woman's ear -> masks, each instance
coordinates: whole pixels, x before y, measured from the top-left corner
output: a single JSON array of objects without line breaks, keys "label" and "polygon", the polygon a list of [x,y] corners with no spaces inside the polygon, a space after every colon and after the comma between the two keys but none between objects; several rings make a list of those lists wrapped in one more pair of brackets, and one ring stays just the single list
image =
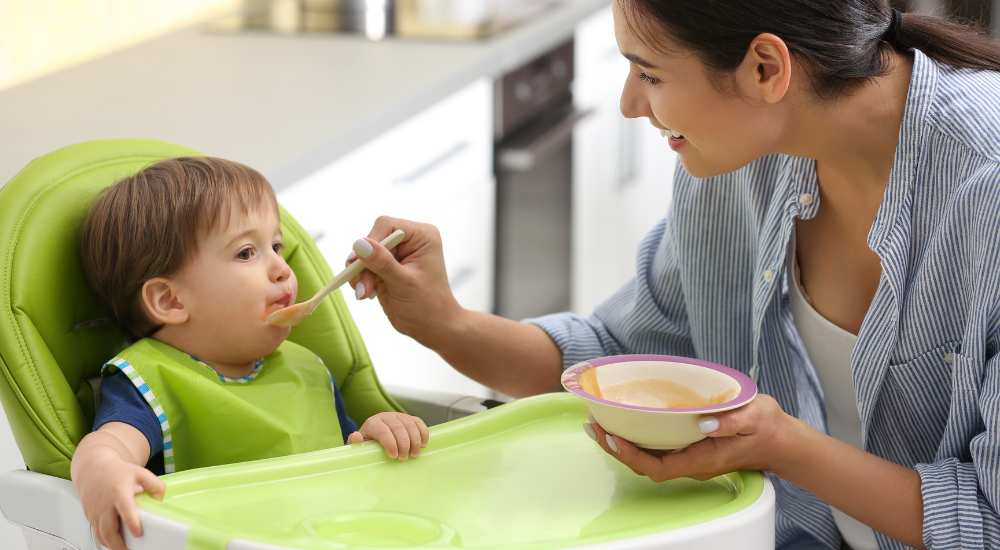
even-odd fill
[{"label": "woman's ear", "polygon": [[785,42],[775,34],[763,33],[753,39],[749,46],[745,57],[740,67],[740,82],[743,93],[758,101],[770,104],[778,103],[783,99],[789,90],[793,68],[792,58]]},{"label": "woman's ear", "polygon": [[159,325],[176,325],[188,321],[189,313],[185,308],[177,293],[175,282],[163,277],[158,277],[147,280],[143,285],[141,291],[141,299],[143,307],[153,322]]}]

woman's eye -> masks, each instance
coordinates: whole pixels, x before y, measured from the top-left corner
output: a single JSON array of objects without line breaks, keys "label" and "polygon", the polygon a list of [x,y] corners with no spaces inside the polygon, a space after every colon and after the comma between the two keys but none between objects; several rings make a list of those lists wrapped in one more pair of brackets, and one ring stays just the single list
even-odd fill
[{"label": "woman's eye", "polygon": [[245,261],[252,259],[254,255],[254,249],[251,247],[245,247],[238,252],[237,257],[239,259]]},{"label": "woman's eye", "polygon": [[274,243],[272,246],[274,252],[280,254],[284,247],[282,243],[278,242],[280,243]]},{"label": "woman's eye", "polygon": [[659,79],[655,77],[649,75],[644,72],[640,72],[638,76],[639,80],[647,82],[652,85],[659,83]]}]

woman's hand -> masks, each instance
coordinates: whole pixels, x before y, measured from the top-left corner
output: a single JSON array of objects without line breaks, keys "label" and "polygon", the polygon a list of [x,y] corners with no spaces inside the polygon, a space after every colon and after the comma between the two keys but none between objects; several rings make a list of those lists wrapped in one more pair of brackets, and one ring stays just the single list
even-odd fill
[{"label": "woman's hand", "polygon": [[352,444],[372,440],[378,441],[389,457],[403,461],[419,455],[421,449],[426,446],[429,438],[429,431],[423,420],[417,417],[397,412],[384,412],[371,416],[364,422],[359,431],[354,432],[348,436],[347,443]]},{"label": "woman's hand", "polygon": [[785,413],[774,399],[767,395],[758,395],[752,402],[742,408],[701,417],[698,425],[708,437],[676,452],[644,450],[619,437],[607,433],[594,421],[584,427],[593,431],[595,441],[607,452],[637,473],[658,482],[684,477],[704,480],[742,469],[778,471],[782,468],[782,461],[795,453],[786,453],[796,432],[797,420]]},{"label": "woman's hand", "polygon": [[[348,259],[349,264],[356,256],[361,258],[366,268],[359,277],[351,281],[359,300],[377,296],[386,315],[396,330],[415,339],[429,347],[435,348],[435,339],[443,338],[463,310],[451,292],[443,259],[441,236],[434,226],[381,215],[376,221],[367,238],[355,242],[354,251]],[[396,229],[402,229],[406,234],[404,240],[391,252],[378,242]]]}]

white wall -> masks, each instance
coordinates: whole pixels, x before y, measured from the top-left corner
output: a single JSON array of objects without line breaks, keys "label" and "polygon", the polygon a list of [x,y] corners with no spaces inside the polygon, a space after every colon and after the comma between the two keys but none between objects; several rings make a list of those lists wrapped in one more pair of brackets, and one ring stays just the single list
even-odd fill
[{"label": "white wall", "polygon": [[226,10],[231,10],[236,4],[235,0],[127,0],[0,0],[0,81],[1,89],[99,56]]},{"label": "white wall", "polygon": [[[5,472],[12,470],[24,468],[24,464],[20,453],[15,443],[3,409],[0,406],[0,471]],[[0,548],[7,550],[26,550],[26,545],[20,531],[5,520],[0,519]]]}]

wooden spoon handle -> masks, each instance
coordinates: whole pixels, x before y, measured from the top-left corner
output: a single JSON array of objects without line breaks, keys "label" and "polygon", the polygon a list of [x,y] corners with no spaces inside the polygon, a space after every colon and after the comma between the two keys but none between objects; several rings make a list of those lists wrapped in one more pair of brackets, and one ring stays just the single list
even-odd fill
[{"label": "wooden spoon handle", "polygon": [[[309,301],[317,303],[335,289],[359,275],[363,271],[365,267],[361,259],[357,259],[335,276],[333,280],[314,295]],[[391,250],[397,246],[405,237],[405,233],[402,229],[397,229],[380,242],[383,246]]]}]

